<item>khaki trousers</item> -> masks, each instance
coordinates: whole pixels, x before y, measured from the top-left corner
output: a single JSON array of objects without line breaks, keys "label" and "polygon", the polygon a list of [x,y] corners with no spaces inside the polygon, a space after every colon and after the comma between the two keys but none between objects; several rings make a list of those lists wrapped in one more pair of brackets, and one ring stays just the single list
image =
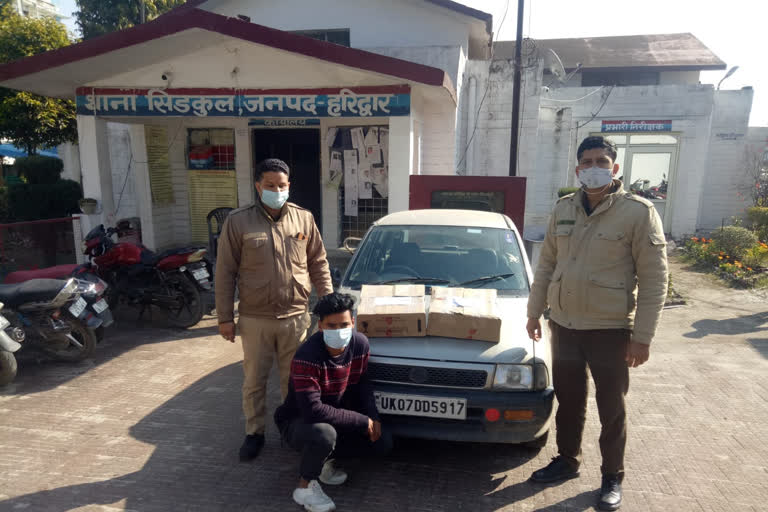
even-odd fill
[{"label": "khaki trousers", "polygon": [[310,323],[310,315],[306,313],[282,319],[258,317],[239,317],[238,329],[241,336],[244,358],[243,362],[244,380],[242,391],[243,409],[246,422],[246,435],[264,434],[265,426],[267,382],[276,354],[281,387],[281,396],[284,401],[288,392],[291,362],[299,344],[305,340]]},{"label": "khaki trousers", "polygon": [[599,441],[602,458],[602,473],[623,475],[627,428],[625,399],[629,386],[629,373],[625,358],[626,350],[631,338],[631,331],[623,329],[583,330],[572,330],[550,321],[552,336],[554,388],[558,403],[556,417],[557,443],[559,454],[567,459],[574,467],[578,467],[582,459],[581,444],[586,416],[588,367],[596,387],[596,401],[602,429]]}]

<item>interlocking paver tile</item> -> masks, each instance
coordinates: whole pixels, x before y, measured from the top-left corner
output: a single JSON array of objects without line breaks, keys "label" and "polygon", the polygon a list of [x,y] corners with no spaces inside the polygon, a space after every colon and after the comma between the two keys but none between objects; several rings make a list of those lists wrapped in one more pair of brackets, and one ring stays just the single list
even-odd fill
[{"label": "interlocking paver tile", "polygon": [[[0,511],[156,512],[183,511],[270,511],[299,510],[291,498],[300,456],[281,446],[277,433],[271,428],[263,454],[252,464],[237,463],[237,451],[243,435],[240,407],[241,349],[217,338],[215,321],[209,318],[189,332],[129,322],[110,332],[92,360],[72,365],[42,360],[31,353],[21,354],[18,381],[0,391]],[[631,372],[624,511],[765,511],[768,500],[768,390],[768,302],[763,294],[719,288],[701,275],[682,272],[679,264],[673,264],[676,286],[691,297],[691,306],[666,311],[648,364]],[[380,462],[360,461],[349,464],[350,480],[343,487],[326,489],[341,510],[399,512],[474,511],[592,511],[600,484],[599,427],[592,387],[584,438],[582,477],[556,486],[537,486],[526,482],[529,474],[556,454],[553,438],[539,453],[513,446],[496,446],[402,440],[391,457]],[[270,412],[278,405],[278,392],[274,379],[268,395]]]}]

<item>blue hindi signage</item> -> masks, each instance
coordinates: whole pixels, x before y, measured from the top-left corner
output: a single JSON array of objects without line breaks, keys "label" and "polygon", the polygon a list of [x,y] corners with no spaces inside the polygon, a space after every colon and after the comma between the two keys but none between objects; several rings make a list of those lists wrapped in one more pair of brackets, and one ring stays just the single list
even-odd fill
[{"label": "blue hindi signage", "polygon": [[330,90],[251,91],[243,90],[184,89],[160,90],[79,89],[77,95],[77,114],[82,115],[154,117],[209,117],[296,118],[382,117],[405,116],[410,115],[410,89],[406,86],[388,86],[388,87]]}]

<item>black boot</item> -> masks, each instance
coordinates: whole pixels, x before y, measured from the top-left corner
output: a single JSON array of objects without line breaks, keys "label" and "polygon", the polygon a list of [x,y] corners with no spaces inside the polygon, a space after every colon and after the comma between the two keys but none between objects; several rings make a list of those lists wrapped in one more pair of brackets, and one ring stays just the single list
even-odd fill
[{"label": "black boot", "polygon": [[263,434],[256,434],[252,435],[247,435],[240,449],[239,454],[240,461],[243,462],[249,461],[255,459],[259,454],[265,443],[265,438]]},{"label": "black boot", "polygon": [[550,483],[572,479],[579,476],[578,466],[575,466],[565,458],[561,456],[558,456],[553,458],[549,465],[536,471],[531,475],[530,480],[537,483]]},{"label": "black boot", "polygon": [[600,499],[598,505],[599,510],[608,511],[614,511],[620,508],[622,500],[622,490],[621,485],[622,479],[622,475],[614,474],[605,474],[602,478],[602,483],[600,493]]}]

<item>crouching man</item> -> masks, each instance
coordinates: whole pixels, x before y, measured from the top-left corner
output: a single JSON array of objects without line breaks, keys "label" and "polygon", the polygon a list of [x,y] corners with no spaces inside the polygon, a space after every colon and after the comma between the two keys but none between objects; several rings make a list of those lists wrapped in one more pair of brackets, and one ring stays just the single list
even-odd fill
[{"label": "crouching man", "polygon": [[290,447],[302,453],[298,485],[293,494],[294,501],[310,512],[327,512],[335,509],[335,504],[323,491],[318,481],[328,485],[340,485],[346,481],[347,474],[335,466],[333,459],[387,454],[392,448],[392,436],[382,429],[367,371],[369,344],[365,336],[353,330],[353,299],[349,295],[333,293],[320,298],[313,312],[319,317],[319,331],[298,348],[291,365],[289,390],[286,400],[275,412],[275,421],[283,439]]}]

